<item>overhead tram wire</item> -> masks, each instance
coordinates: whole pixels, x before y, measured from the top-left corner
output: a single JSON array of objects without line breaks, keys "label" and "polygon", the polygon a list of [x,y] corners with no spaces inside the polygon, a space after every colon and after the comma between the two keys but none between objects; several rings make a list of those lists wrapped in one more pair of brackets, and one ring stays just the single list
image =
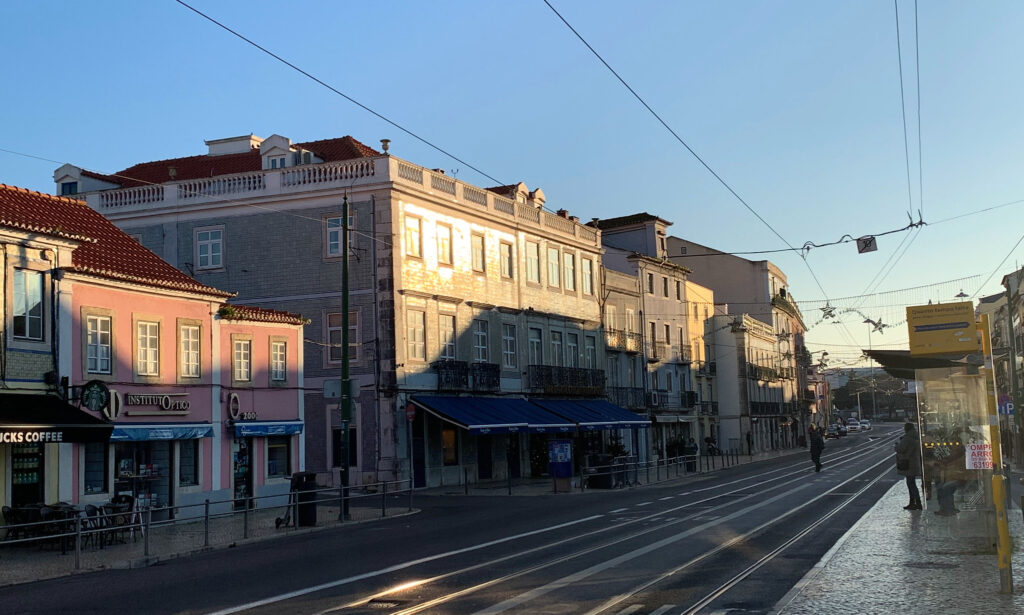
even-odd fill
[{"label": "overhead tram wire", "polygon": [[[743,207],[750,212],[791,250],[797,251],[790,242],[784,237],[748,203],[706,162],[698,154],[666,121],[661,118],[647,102],[611,66],[597,51],[568,21],[548,0],[544,0],[553,13],[558,17],[569,31],[583,43],[615,78],[640,102],[647,111],[661,125],[688,151],[692,157],[728,190]],[[806,255],[800,255],[807,269],[822,295],[828,295],[807,259]]]},{"label": "overhead tram wire", "polygon": [[905,165],[907,181],[908,213],[912,217],[913,208],[910,170],[909,151],[908,135],[906,115],[905,91],[902,62],[902,51],[899,24],[898,0],[894,0],[895,17],[896,25],[897,50],[899,74],[901,110],[905,151]]}]

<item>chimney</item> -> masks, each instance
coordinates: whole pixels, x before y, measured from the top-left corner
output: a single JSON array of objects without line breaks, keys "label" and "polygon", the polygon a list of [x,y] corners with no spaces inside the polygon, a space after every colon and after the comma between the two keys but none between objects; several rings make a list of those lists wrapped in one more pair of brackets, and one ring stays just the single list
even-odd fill
[{"label": "chimney", "polygon": [[561,209],[557,210],[556,214],[560,217],[568,219],[569,217],[568,211],[564,209]]}]

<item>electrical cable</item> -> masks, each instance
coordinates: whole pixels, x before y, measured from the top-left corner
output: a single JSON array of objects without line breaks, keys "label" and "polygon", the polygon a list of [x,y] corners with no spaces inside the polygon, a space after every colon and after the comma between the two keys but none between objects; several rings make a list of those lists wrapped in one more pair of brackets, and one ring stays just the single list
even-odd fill
[{"label": "electrical cable", "polygon": [[912,216],[913,209],[909,154],[908,132],[907,127],[903,72],[902,61],[902,52],[899,23],[898,0],[894,0],[896,28],[897,50],[899,73],[901,110],[905,151],[905,163],[907,183],[908,207],[908,213]]}]

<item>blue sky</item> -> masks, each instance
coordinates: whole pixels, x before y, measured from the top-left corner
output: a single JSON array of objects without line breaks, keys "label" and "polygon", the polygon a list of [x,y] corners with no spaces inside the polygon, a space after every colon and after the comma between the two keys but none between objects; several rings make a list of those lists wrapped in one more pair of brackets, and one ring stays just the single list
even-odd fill
[{"label": "blue sky", "polygon": [[[939,220],[1023,198],[1021,101],[1024,3],[927,1],[919,4],[922,201],[919,195],[914,3],[899,0],[913,205],[909,200],[893,1],[649,2],[551,0],[552,4],[708,164],[794,247],[891,230],[907,225],[907,209],[923,209],[925,227],[878,286],[881,271],[909,232],[881,237],[878,252],[858,256],[853,244],[812,250],[806,258],[825,294],[795,253],[767,256],[784,269],[809,324],[817,323],[825,296],[841,309],[861,308],[841,316],[844,326],[825,321],[809,331],[811,346],[851,360],[869,340],[862,315],[898,323],[905,303],[952,300],[961,287],[968,295],[998,292],[1000,277],[1024,259],[1024,247],[1018,248],[990,281],[981,286],[1024,233],[1024,203],[948,222]],[[545,191],[551,209],[565,208],[584,220],[646,210],[675,222],[673,233],[726,251],[769,250],[786,247],[657,123],[540,0],[509,2],[315,2],[304,4],[195,0],[193,5],[394,121],[504,183],[521,181]],[[349,134],[373,147],[390,137],[392,154],[485,187],[494,183],[309,80],[172,1],[79,3],[43,1],[0,5],[0,47],[8,61],[0,65],[5,91],[0,148],[110,173],[137,162],[204,153],[203,140],[253,133],[306,141]],[[0,151],[0,182],[50,192],[55,163]],[[906,346],[905,329],[892,328],[870,338],[874,345]],[[837,299],[860,294],[875,285],[888,294],[856,301]],[[903,293],[897,290],[974,276],[968,280]]]}]

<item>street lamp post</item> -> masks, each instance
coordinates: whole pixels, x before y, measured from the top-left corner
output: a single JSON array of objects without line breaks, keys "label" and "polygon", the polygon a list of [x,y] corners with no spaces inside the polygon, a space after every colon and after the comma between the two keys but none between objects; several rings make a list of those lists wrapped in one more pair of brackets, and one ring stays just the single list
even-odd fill
[{"label": "street lamp post", "polygon": [[[865,319],[864,323],[870,325],[868,330],[869,344],[869,357],[871,365],[871,380],[872,402],[872,411],[870,419],[874,419],[877,410],[876,393],[875,370],[874,360],[871,356],[872,345],[871,338],[872,328],[881,328],[881,318],[877,323],[869,319]],[[858,407],[859,405],[859,395],[858,397]],[[858,418],[864,418],[863,416]]]},{"label": "street lamp post", "polygon": [[340,415],[342,431],[340,446],[341,465],[340,476],[342,499],[339,514],[339,521],[349,520],[349,502],[347,496],[347,489],[349,485],[349,424],[351,420],[351,397],[349,343],[349,269],[348,265],[349,247],[349,206],[347,195],[343,198],[342,213],[341,261],[342,271],[341,324],[341,380]]}]

